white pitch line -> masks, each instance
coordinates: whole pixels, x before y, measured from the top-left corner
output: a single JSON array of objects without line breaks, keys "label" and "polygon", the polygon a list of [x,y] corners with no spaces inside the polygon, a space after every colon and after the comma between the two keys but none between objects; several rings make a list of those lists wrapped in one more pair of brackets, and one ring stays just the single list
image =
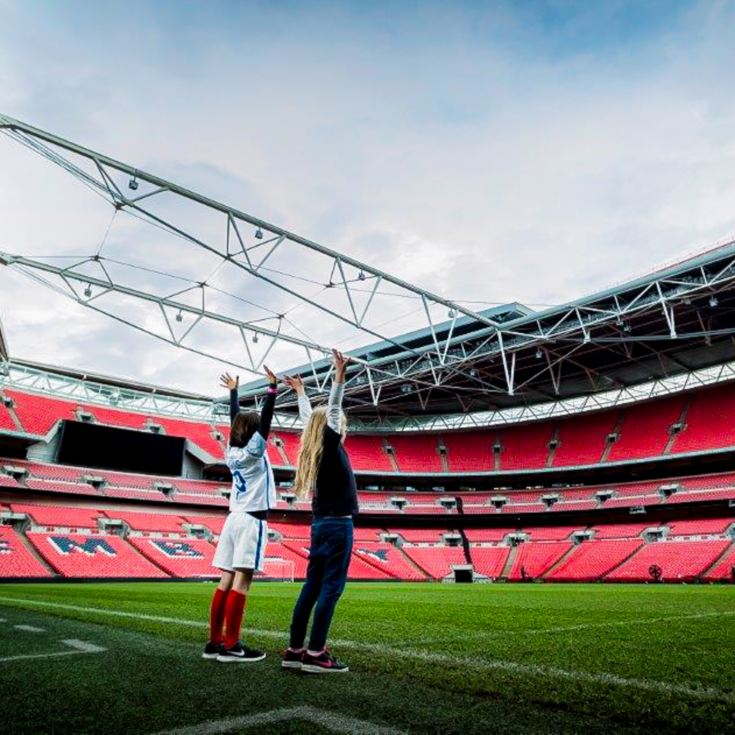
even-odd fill
[{"label": "white pitch line", "polygon": [[63,639],[61,642],[65,645],[72,648],[81,653],[99,653],[105,651],[106,649],[95,644],[75,639]]},{"label": "white pitch line", "polygon": [[39,633],[45,632],[45,629],[39,628],[34,626],[26,625],[13,625],[14,629],[26,632]]},{"label": "white pitch line", "polygon": [[405,735],[402,731],[332,712],[318,709],[310,706],[302,706],[274,710],[257,714],[201,723],[197,725],[184,727],[161,732],[156,735],[214,735],[218,733],[227,733],[266,724],[272,724],[287,721],[306,721],[320,726],[333,732],[349,735]]},{"label": "white pitch line", "polygon": [[[629,687],[668,695],[683,696],[699,699],[735,701],[735,694],[710,687],[691,686],[647,679],[628,678],[604,672],[595,673],[561,669],[544,665],[526,664],[500,659],[475,659],[468,657],[459,657],[413,649],[402,649],[383,645],[336,639],[331,642],[336,646],[402,659],[435,663],[442,666],[456,666],[483,671],[503,671],[518,675],[551,678],[609,686]],[[0,604],[16,603],[117,617],[123,617],[205,629],[210,626],[207,621],[195,621],[114,610],[103,608],[95,608],[21,598],[0,598]],[[246,633],[283,640],[287,637],[286,632],[256,629],[245,629]]]},{"label": "white pitch line", "polygon": [[99,653],[106,651],[107,649],[88,642],[82,641],[75,639],[66,639],[60,642],[76,650],[64,651],[52,653],[34,654],[19,655],[0,658],[0,663],[22,660],[37,659],[43,659],[61,657],[84,654]]},{"label": "white pitch line", "polygon": [[457,642],[467,640],[468,638],[481,640],[488,639],[500,639],[516,635],[522,636],[529,635],[560,633],[590,629],[616,627],[630,627],[634,625],[644,625],[668,622],[694,620],[735,615],[735,611],[720,611],[716,612],[652,618],[641,618],[593,623],[584,623],[573,625],[539,629],[482,631],[477,631],[464,633],[459,637],[453,638],[445,637],[441,638],[421,639],[409,641],[412,645],[424,645],[445,642]]}]

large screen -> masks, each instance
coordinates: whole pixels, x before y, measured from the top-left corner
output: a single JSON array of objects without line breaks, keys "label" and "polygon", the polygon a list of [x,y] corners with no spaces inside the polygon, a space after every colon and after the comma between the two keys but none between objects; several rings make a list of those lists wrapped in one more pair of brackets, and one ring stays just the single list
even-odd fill
[{"label": "large screen", "polygon": [[72,421],[64,421],[57,456],[58,463],[87,467],[163,475],[180,475],[182,471],[185,438],[154,434]]}]

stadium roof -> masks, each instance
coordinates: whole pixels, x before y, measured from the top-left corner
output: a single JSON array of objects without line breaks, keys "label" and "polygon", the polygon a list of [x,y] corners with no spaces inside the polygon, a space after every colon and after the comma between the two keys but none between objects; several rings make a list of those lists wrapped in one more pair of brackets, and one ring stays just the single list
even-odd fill
[{"label": "stadium roof", "polygon": [[[552,402],[617,389],[625,389],[735,360],[735,242],[729,243],[680,263],[583,298],[544,311],[532,312],[517,304],[486,312],[499,326],[492,328],[468,318],[457,319],[447,354],[463,364],[463,375],[451,376],[451,368],[431,363],[417,366],[411,352],[424,349],[451,330],[452,319],[436,326],[434,331],[411,332],[394,340],[406,348],[405,353],[393,344],[378,343],[350,353],[374,365],[388,360],[402,362],[413,381],[383,384],[377,408],[373,404],[370,386],[358,377],[350,382],[349,398],[353,414],[365,419],[403,415],[426,415],[488,411]],[[321,383],[329,371],[329,361],[321,361],[308,379]],[[244,387],[246,395],[259,390],[261,380]]]}]

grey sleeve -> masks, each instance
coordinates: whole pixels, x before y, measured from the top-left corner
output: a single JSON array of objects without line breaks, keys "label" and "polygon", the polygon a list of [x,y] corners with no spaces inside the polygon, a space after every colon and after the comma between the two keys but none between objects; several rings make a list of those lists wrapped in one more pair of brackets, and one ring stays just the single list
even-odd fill
[{"label": "grey sleeve", "polygon": [[299,415],[303,425],[305,425],[312,413],[312,409],[310,401],[308,397],[304,392],[298,396],[298,401]]},{"label": "grey sleeve", "polygon": [[330,393],[327,411],[327,423],[330,428],[339,434],[340,430],[342,407],[342,402],[344,391],[344,383],[339,383],[333,382]]}]

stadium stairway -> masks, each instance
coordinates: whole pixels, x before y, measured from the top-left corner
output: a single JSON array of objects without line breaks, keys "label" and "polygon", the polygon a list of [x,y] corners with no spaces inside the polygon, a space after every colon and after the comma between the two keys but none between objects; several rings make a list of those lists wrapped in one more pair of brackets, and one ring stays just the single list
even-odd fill
[{"label": "stadium stairway", "polygon": [[432,576],[415,561],[407,554],[405,552],[402,547],[398,546],[394,548],[396,548],[403,560],[426,580],[431,580]]},{"label": "stadium stairway", "polygon": [[559,567],[566,562],[566,561],[576,549],[576,545],[571,544],[567,550],[559,557],[546,569],[539,575],[541,579],[546,579],[546,577],[554,572]]},{"label": "stadium stairway", "polygon": [[24,532],[16,534],[20,543],[25,549],[47,572],[49,577],[59,578],[62,576],[56,571],[38,551]]},{"label": "stadium stairway", "polygon": [[518,545],[512,545],[511,548],[500,575],[500,579],[506,581],[508,580],[512,569],[519,552],[520,546]]},{"label": "stadium stairway", "polygon": [[698,579],[705,580],[709,578],[709,575],[732,554],[735,553],[735,541],[723,549],[722,553],[715,559],[713,563],[708,566],[698,575]]}]

